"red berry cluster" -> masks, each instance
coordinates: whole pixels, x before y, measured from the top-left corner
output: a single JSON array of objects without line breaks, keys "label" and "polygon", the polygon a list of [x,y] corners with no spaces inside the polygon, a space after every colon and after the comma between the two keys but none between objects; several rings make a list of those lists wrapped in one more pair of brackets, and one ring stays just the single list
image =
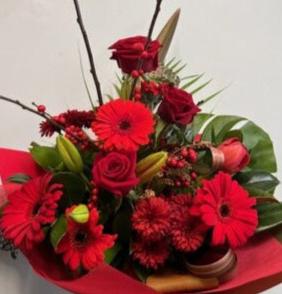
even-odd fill
[{"label": "red berry cluster", "polygon": [[167,164],[164,170],[164,177],[169,177],[167,178],[173,179],[173,185],[179,188],[183,187],[186,188],[190,187],[191,181],[197,179],[197,174],[192,171],[192,165],[196,162],[198,158],[198,154],[193,148],[187,147],[182,147],[181,149],[174,152],[170,155],[168,159]]},{"label": "red berry cluster", "polygon": [[86,150],[90,147],[89,142],[89,140],[86,134],[81,128],[74,126],[70,126],[65,129],[66,135],[67,138],[74,144],[79,146],[82,150]]},{"label": "red berry cluster", "polygon": [[159,84],[153,81],[142,81],[141,85],[140,87],[136,87],[134,95],[134,97],[136,101],[140,101],[142,97],[143,94],[150,94],[154,96],[158,96],[160,92]]},{"label": "red berry cluster", "polygon": [[98,201],[98,195],[99,191],[94,182],[95,181],[91,181],[92,188],[90,196],[88,202],[88,206],[89,210],[91,210],[95,207],[97,207]]}]

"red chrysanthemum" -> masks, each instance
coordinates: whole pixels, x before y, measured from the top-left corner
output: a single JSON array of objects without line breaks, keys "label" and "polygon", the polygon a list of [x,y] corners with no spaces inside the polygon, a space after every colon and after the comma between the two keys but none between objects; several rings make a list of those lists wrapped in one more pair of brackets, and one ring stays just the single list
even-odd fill
[{"label": "red chrysanthemum", "polygon": [[140,200],[136,206],[136,209],[132,216],[132,225],[133,229],[137,232],[140,237],[148,241],[157,241],[161,239],[167,235],[169,231],[170,227],[170,219],[169,221],[170,213],[170,207],[168,203],[164,199],[157,197],[151,197]]},{"label": "red chrysanthemum", "polygon": [[92,129],[98,137],[103,142],[105,150],[118,149],[116,150],[136,151],[140,145],[146,145],[149,141],[149,136],[153,131],[153,127],[154,123],[153,116],[149,109],[146,108],[145,105],[139,102],[127,101],[128,100],[117,99],[104,105],[99,108],[95,120],[92,125]]},{"label": "red chrysanthemum", "polygon": [[[69,110],[66,112],[52,117],[53,120],[66,128],[72,126],[79,128],[90,128],[91,124],[93,121],[95,117],[95,115],[94,111],[85,111],[73,110]],[[50,137],[54,134],[54,132],[59,130],[52,124],[48,121],[43,121],[40,125],[40,130],[41,136],[45,136]]]},{"label": "red chrysanthemum", "polygon": [[212,245],[217,245],[224,244],[227,240],[232,248],[243,245],[254,233],[258,224],[258,217],[257,212],[253,207],[256,203],[255,198],[251,198],[246,190],[243,189],[236,181],[232,180],[231,176],[220,171],[212,180],[203,180],[203,187],[197,191],[195,199],[196,208],[192,212],[200,216],[206,225],[213,228],[212,241]]},{"label": "red chrysanthemum", "polygon": [[197,250],[203,243],[207,229],[207,227],[199,218],[192,215],[190,211],[192,206],[193,201],[191,195],[177,195],[170,198],[171,208],[171,232],[170,230],[171,242],[175,249],[184,252],[189,252]]},{"label": "red chrysanthemum", "polygon": [[137,241],[133,243],[132,248],[132,255],[133,259],[138,261],[141,265],[149,269],[153,269],[156,270],[163,265],[166,261],[169,255],[169,249],[166,241],[165,240],[161,240],[156,242],[149,242],[142,240],[141,241]]},{"label": "red chrysanthemum", "polygon": [[31,249],[34,244],[43,241],[45,237],[43,226],[53,223],[56,219],[56,210],[58,205],[57,203],[62,195],[62,190],[61,192],[62,185],[58,184],[49,185],[53,175],[48,174],[42,177],[38,177],[31,180],[27,183],[19,190],[9,195],[9,201],[7,205],[3,210],[3,213],[0,225],[4,235],[5,239],[12,241],[15,246],[20,248]]},{"label": "red chrysanthemum", "polygon": [[81,266],[88,271],[92,269],[104,261],[104,252],[113,246],[116,238],[116,236],[109,235],[107,234],[103,234],[103,226],[98,224],[99,219],[99,215],[97,210],[93,208],[90,213],[90,217],[87,223],[81,224],[77,223],[70,219],[68,220],[67,231],[65,235],[58,245],[56,252],[59,254],[63,254],[63,260],[66,265],[68,265],[71,270],[74,271],[78,270]]}]

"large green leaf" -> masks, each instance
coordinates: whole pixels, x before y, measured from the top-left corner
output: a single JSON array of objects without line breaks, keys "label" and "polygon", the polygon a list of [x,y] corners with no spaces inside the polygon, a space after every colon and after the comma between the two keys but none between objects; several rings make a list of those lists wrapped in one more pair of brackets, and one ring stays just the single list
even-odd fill
[{"label": "large green leaf", "polygon": [[30,148],[30,152],[32,156],[32,157],[38,165],[45,169],[50,169],[52,170],[58,168],[62,162],[60,156],[55,148],[51,147],[35,145]]},{"label": "large green leaf", "polygon": [[268,197],[273,195],[276,187],[279,183],[279,180],[274,176],[271,173],[263,171],[257,171],[253,170],[253,171],[242,172],[236,175],[235,178],[243,187],[247,189],[252,196],[258,196],[262,197],[264,196]]},{"label": "large green leaf", "polygon": [[[222,115],[220,116],[216,116],[208,122],[203,131],[203,140],[210,141],[215,144],[220,144],[225,138],[229,136],[230,132],[238,129],[242,135],[243,142],[247,147],[250,152],[251,158],[249,169],[253,170],[262,171],[273,173],[277,171],[277,165],[272,142],[268,134],[261,128],[252,122],[242,117]],[[195,123],[192,124],[193,132],[196,133],[201,129],[208,119],[209,119],[213,116],[206,114],[201,114],[195,117]],[[247,122],[239,127],[238,122]]]},{"label": "large green leaf", "polygon": [[194,136],[198,134],[205,123],[212,117],[213,117],[213,114],[203,113],[199,113],[194,119],[192,125],[193,134]]},{"label": "large green leaf", "polygon": [[62,215],[55,223],[51,229],[50,238],[51,243],[54,248],[56,248],[59,243],[65,234],[65,233],[67,229],[67,223],[66,219],[64,215]]},{"label": "large green leaf", "polygon": [[105,256],[105,261],[107,264],[111,264],[115,258],[122,248],[121,244],[119,242],[115,242],[117,243],[111,248],[107,250],[106,249]]},{"label": "large green leaf", "polygon": [[71,172],[61,172],[56,174],[55,174],[53,178],[53,182],[62,184],[64,188],[64,194],[61,200],[61,203],[63,206],[82,203],[85,196],[86,190],[86,186],[84,182],[80,176]]},{"label": "large green leaf", "polygon": [[262,204],[257,206],[257,207],[259,218],[259,225],[257,231],[258,232],[260,232],[268,230],[279,226],[282,225],[282,203],[266,203]]}]

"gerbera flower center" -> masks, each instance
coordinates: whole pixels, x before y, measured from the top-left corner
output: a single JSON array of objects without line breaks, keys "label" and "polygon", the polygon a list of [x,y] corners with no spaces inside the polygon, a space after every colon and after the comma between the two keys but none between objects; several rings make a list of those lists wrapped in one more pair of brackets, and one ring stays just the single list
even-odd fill
[{"label": "gerbera flower center", "polygon": [[129,120],[124,120],[120,122],[119,125],[119,129],[123,131],[126,131],[130,129],[131,128],[131,124]]},{"label": "gerbera flower center", "polygon": [[226,204],[222,204],[220,207],[220,215],[223,217],[228,217],[230,214],[230,207]]},{"label": "gerbera flower center", "polygon": [[75,239],[76,244],[80,245],[84,245],[86,242],[88,238],[88,236],[87,232],[83,231],[78,231],[75,235],[74,241]]}]

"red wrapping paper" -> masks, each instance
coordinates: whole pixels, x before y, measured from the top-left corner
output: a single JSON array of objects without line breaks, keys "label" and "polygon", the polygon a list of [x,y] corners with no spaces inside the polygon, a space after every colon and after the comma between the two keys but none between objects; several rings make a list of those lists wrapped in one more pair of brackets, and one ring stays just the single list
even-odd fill
[{"label": "red wrapping paper", "polygon": [[[24,253],[35,272],[43,278],[54,284],[71,292],[79,294],[138,294],[145,294],[156,293],[141,283],[107,265],[102,265],[83,277],[76,279],[69,279],[60,258],[53,253],[50,249],[40,246],[31,252],[24,252]],[[274,238],[268,234],[263,234],[255,237],[244,247],[236,251],[238,259],[238,266],[236,275],[233,279],[221,285],[219,288],[200,293],[256,293],[282,282],[282,244]],[[0,149],[0,175],[4,183],[4,187],[7,193],[19,187],[16,185],[9,185],[5,184],[6,179],[11,175],[18,173],[24,173],[33,176],[43,173],[34,163],[28,153],[20,151],[16,151],[4,149]]]}]

